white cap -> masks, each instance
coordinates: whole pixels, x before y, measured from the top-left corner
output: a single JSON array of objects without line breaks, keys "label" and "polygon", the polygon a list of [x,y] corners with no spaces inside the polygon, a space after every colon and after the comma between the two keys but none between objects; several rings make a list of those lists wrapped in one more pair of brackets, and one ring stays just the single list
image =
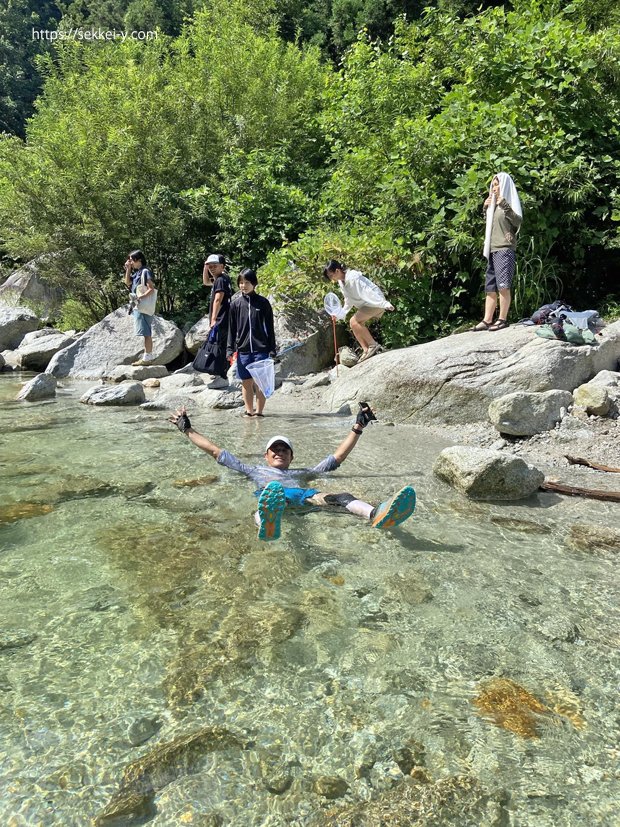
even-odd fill
[{"label": "white cap", "polygon": [[206,260],[205,264],[218,264],[222,263],[220,260],[220,255],[216,254],[210,254]]},{"label": "white cap", "polygon": [[276,443],[280,442],[286,444],[290,449],[293,453],[293,446],[291,441],[285,436],[280,435],[276,435],[269,440],[265,448],[265,452],[272,446]]}]

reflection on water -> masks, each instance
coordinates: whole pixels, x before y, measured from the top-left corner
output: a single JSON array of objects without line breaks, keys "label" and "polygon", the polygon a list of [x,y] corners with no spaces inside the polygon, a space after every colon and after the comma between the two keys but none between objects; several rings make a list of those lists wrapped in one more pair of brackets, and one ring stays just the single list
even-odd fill
[{"label": "reflection on water", "polygon": [[[81,388],[68,386],[50,405],[15,405],[16,380],[0,377],[0,732],[0,823],[9,825],[151,824],[309,825],[448,824],[536,827],[585,824],[616,825],[618,808],[618,594],[613,551],[587,547],[587,525],[620,526],[618,505],[541,495],[534,506],[470,503],[436,481],[429,469],[440,446],[413,429],[374,426],[324,490],[349,490],[374,503],[409,481],[419,490],[416,518],[390,534],[377,532],[347,514],[286,514],[281,542],[261,545],[255,538],[252,485],[216,465],[152,412],[87,408],[77,403]],[[346,435],[349,423],[336,417],[274,417],[246,423],[233,413],[207,412],[194,416],[196,426],[249,462],[260,462],[264,443],[274,430],[291,434],[300,465],[318,461]],[[586,527],[585,542],[573,547],[565,540],[575,522]]]}]

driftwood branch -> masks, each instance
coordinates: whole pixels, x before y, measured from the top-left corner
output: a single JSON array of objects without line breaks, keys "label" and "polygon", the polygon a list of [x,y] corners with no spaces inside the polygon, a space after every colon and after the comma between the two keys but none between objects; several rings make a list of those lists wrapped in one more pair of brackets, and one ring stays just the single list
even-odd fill
[{"label": "driftwood branch", "polygon": [[578,457],[573,457],[569,455],[565,455],[565,457],[571,465],[582,465],[591,468],[595,470],[616,473],[620,473],[620,468],[609,467],[604,465],[591,462],[586,459]]},{"label": "driftwood branch", "polygon": [[552,491],[558,493],[566,494],[572,496],[580,496],[607,501],[620,502],[620,491],[616,492],[612,491],[606,491],[566,485],[552,480],[545,480],[540,487],[543,490]]}]

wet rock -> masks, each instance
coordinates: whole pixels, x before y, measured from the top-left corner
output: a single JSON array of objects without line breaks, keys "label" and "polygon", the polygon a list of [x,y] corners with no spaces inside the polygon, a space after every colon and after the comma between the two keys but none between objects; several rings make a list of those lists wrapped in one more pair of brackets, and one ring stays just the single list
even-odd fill
[{"label": "wet rock", "polygon": [[538,626],[539,631],[547,638],[552,641],[569,642],[575,642],[580,636],[580,630],[577,624],[573,620],[568,617],[562,616],[552,616]]},{"label": "wet rock", "polygon": [[551,533],[552,529],[545,524],[533,521],[499,516],[490,516],[490,522],[503,528],[529,534],[536,534],[547,535]]},{"label": "wet rock", "polygon": [[53,510],[53,506],[46,503],[38,503],[19,502],[0,505],[0,525],[11,523],[22,519],[26,519],[35,517],[49,513]]},{"label": "wet rock", "polygon": [[541,393],[535,393],[520,391],[508,394],[492,401],[488,408],[489,420],[500,433],[518,436],[529,436],[553,429],[561,419],[560,410],[572,404],[572,394],[568,391],[551,390]]},{"label": "wet rock", "polygon": [[144,389],[141,383],[135,382],[112,386],[100,385],[89,389],[80,399],[81,403],[101,406],[138,405],[143,403],[145,399]]},{"label": "wet rock", "polygon": [[312,788],[315,793],[327,799],[335,799],[343,797],[346,793],[348,789],[348,784],[344,779],[338,776],[318,776],[313,783]]},{"label": "wet rock", "polygon": [[127,737],[132,746],[139,746],[152,738],[162,728],[162,722],[158,718],[148,717],[142,717],[133,722],[128,728]]},{"label": "wet rock", "polygon": [[13,687],[10,681],[7,673],[0,672],[0,692],[3,693],[13,691]]},{"label": "wet rock", "polygon": [[478,827],[483,824],[492,827],[499,827],[507,822],[502,813],[502,803],[484,788],[477,779],[470,776],[451,776],[430,784],[428,774],[422,770],[419,779],[407,778],[371,802],[359,803],[317,814],[309,823],[309,827],[446,827],[450,825],[466,825],[470,827]]},{"label": "wet rock", "polygon": [[157,810],[154,801],[155,795],[154,791],[142,793],[133,791],[127,791],[123,793],[119,793],[94,820],[95,827],[130,827],[134,825],[143,824],[156,816]]},{"label": "wet rock", "polygon": [[28,646],[37,639],[37,635],[28,632],[18,631],[0,630],[0,652],[10,652]]},{"label": "wet rock", "polygon": [[433,594],[429,585],[424,579],[420,573],[412,569],[407,570],[396,574],[386,580],[385,584],[386,594],[399,600],[411,606],[418,606],[433,600]]},{"label": "wet rock", "polygon": [[57,384],[56,378],[44,373],[36,376],[25,384],[19,392],[17,396],[17,400],[33,402],[43,399],[54,398],[56,394]]},{"label": "wet rock", "polygon": [[493,451],[466,446],[454,446],[443,450],[438,456],[433,469],[435,474],[470,498],[485,500],[517,500],[526,498],[536,491],[544,480],[544,474],[518,457],[509,456],[502,452]]},{"label": "wet rock", "polygon": [[570,529],[566,539],[566,544],[571,548],[579,551],[592,552],[611,552],[616,553],[620,551],[620,530],[613,528],[590,524],[574,524]]},{"label": "wet rock", "polygon": [[544,716],[551,715],[551,710],[521,685],[507,678],[495,678],[481,685],[479,693],[473,701],[473,705],[481,712],[483,716],[497,726],[525,738],[534,738],[540,736],[540,730]]},{"label": "wet rock", "polygon": [[95,820],[95,825],[110,825],[115,823],[112,819],[150,817],[155,814],[154,805],[154,794],[178,778],[196,771],[201,758],[210,753],[231,749],[244,749],[244,744],[225,727],[205,727],[198,731],[176,738],[172,741],[159,744],[151,751],[125,768],[118,792],[102,812]]},{"label": "wet rock", "polygon": [[528,606],[535,607],[542,605],[542,601],[538,598],[530,594],[523,593],[519,595],[519,599]]},{"label": "wet rock", "polygon": [[413,738],[409,738],[403,746],[395,750],[392,756],[403,774],[409,775],[414,767],[421,767],[425,766],[426,751],[424,745]]},{"label": "wet rock", "polygon": [[210,485],[218,481],[219,477],[216,475],[208,475],[197,478],[177,479],[171,484],[176,488],[184,488],[188,487],[190,488]]},{"label": "wet rock", "polygon": [[285,761],[280,753],[273,751],[267,751],[261,757],[259,768],[263,785],[268,791],[276,795],[281,795],[290,787],[293,781],[293,776],[291,772],[290,765]]}]

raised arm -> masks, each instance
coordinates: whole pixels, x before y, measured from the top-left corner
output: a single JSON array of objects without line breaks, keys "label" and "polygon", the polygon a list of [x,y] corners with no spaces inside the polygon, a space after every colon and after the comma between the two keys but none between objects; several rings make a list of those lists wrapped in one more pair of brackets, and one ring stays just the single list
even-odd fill
[{"label": "raised arm", "polygon": [[335,458],[340,465],[343,462],[353,449],[359,440],[367,424],[371,421],[376,420],[376,416],[370,407],[367,402],[360,402],[360,409],[355,422],[346,438],[343,440],[334,453]]},{"label": "raised arm", "polygon": [[187,436],[192,443],[202,450],[209,454],[216,460],[218,459],[222,450],[208,439],[193,429],[185,408],[186,407],[182,407],[169,417],[168,421],[177,426],[180,431]]}]

